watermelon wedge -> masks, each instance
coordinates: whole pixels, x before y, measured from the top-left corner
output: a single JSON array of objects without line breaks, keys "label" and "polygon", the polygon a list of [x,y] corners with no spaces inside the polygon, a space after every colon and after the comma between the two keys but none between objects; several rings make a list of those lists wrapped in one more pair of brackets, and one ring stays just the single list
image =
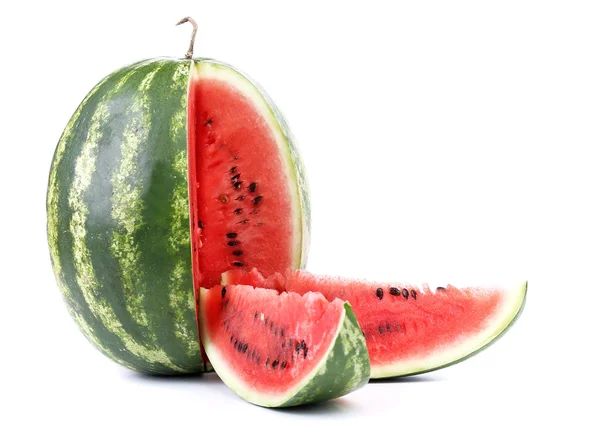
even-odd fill
[{"label": "watermelon wedge", "polygon": [[436,370],[462,361],[477,353],[498,339],[515,321],[524,307],[527,288],[527,282],[507,287],[469,287],[461,288],[450,285],[430,287],[426,284],[392,284],[314,275],[304,270],[287,271],[284,275],[277,273],[266,278],[255,269],[250,271],[238,270],[228,271],[222,275],[222,284],[236,284],[270,288],[279,291],[292,291],[302,294],[314,291],[321,292],[330,301],[338,298],[348,302],[352,305],[365,336],[371,361],[371,378],[378,378],[412,375]]},{"label": "watermelon wedge", "polygon": [[214,287],[208,290],[201,288],[200,303],[201,335],[205,350],[216,372],[223,381],[240,396],[251,403],[267,407],[285,407],[318,402],[342,396],[366,384],[370,373],[368,353],[365,340],[350,305],[338,298],[329,303],[321,293],[308,293],[304,296],[294,293],[282,292],[279,296],[277,291],[246,286],[228,285]]}]

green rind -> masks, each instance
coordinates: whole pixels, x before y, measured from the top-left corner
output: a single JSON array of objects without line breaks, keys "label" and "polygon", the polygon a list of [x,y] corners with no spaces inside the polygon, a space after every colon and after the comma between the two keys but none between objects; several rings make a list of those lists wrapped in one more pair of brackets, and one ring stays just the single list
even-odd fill
[{"label": "green rind", "polygon": [[349,303],[345,302],[344,306],[345,312],[343,323],[333,346],[325,362],[319,369],[316,374],[305,387],[287,401],[278,407],[285,407],[315,403],[343,396],[363,386],[368,382],[370,375],[370,363],[365,339],[359,326],[355,315]]},{"label": "green rind", "polygon": [[[287,393],[279,394],[275,396],[258,391],[240,380],[231,366],[220,357],[219,350],[211,341],[208,330],[204,326],[201,333],[203,344],[215,370],[224,383],[228,385],[234,392],[247,401],[263,407],[288,407],[316,403],[340,397],[360,388],[368,382],[370,374],[370,364],[366,342],[355,315],[349,303],[344,302],[344,312],[341,317],[336,334],[329,349],[323,358],[313,370]],[[201,315],[207,290],[201,289]]]},{"label": "green rind", "polygon": [[[202,368],[194,311],[189,238],[189,210],[187,204],[187,140],[185,126],[189,61],[157,59],[138,63],[115,72],[103,80],[103,85],[84,101],[69,124],[59,143],[61,150],[52,163],[47,201],[49,246],[58,284],[73,317],[92,344],[114,360],[137,371],[156,374],[169,374],[199,372]],[[123,167],[128,140],[137,144],[135,156],[128,166]],[[150,74],[153,79],[142,86]],[[185,204],[181,204],[182,188]]]},{"label": "green rind", "polygon": [[439,370],[462,362],[476,355],[496,342],[513,326],[521,315],[524,309],[526,301],[526,295],[528,288],[528,283],[526,280],[521,287],[514,306],[501,324],[490,333],[485,343],[479,346],[467,354],[459,358],[453,360],[449,362],[421,369],[413,370],[409,372],[396,372],[377,375],[379,374],[372,375],[371,380],[376,382],[378,379],[395,378],[399,378],[427,373]]}]

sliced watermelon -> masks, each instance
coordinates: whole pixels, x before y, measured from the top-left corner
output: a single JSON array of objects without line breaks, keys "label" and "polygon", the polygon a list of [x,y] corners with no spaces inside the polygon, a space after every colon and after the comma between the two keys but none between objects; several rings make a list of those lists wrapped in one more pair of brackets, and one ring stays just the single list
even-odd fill
[{"label": "sliced watermelon", "polygon": [[318,402],[342,396],[366,384],[370,373],[368,353],[365,340],[350,305],[338,298],[329,303],[321,293],[309,293],[305,295],[284,292],[279,295],[277,291],[246,286],[229,285],[214,287],[208,290],[201,288],[200,303],[201,335],[205,350],[215,370],[222,380],[240,396],[250,402],[267,407],[284,407]]},{"label": "sliced watermelon", "polygon": [[352,305],[365,336],[371,361],[371,378],[378,378],[418,374],[442,368],[466,359],[488,346],[507,330],[516,319],[524,307],[527,282],[509,287],[473,287],[459,288],[451,285],[432,287],[426,284],[393,284],[313,275],[305,270],[289,271],[284,276],[276,273],[265,279],[255,268],[250,271],[234,270],[222,274],[222,283],[258,286],[283,291],[294,291],[302,294],[313,291],[320,291],[330,301],[337,298],[347,301]]}]

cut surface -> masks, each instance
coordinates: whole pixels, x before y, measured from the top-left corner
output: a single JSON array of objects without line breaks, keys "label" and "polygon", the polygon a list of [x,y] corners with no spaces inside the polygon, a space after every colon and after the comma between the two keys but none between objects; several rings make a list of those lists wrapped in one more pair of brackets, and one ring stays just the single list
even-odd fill
[{"label": "cut surface", "polygon": [[200,303],[201,335],[206,352],[215,370],[225,383],[241,396],[252,403],[268,407],[287,406],[316,402],[341,396],[365,384],[370,374],[368,355],[365,341],[349,303],[337,299],[330,303],[319,293],[309,293],[304,296],[285,292],[280,295],[276,291],[245,286],[217,286],[209,290],[201,290]]},{"label": "cut surface", "polygon": [[300,198],[295,166],[290,155],[292,148],[272,107],[260,90],[244,76],[230,67],[219,63],[203,60],[192,65],[189,88],[188,115],[189,171],[194,281],[196,286],[209,288],[219,283],[221,273],[229,268],[256,267],[267,274],[301,266],[303,247],[303,223]]},{"label": "cut surface", "polygon": [[487,346],[501,335],[516,318],[524,304],[527,283],[507,288],[499,287],[476,287],[458,288],[451,285],[431,287],[425,284],[414,285],[379,283],[314,275],[305,271],[288,271],[284,276],[277,274],[264,278],[257,270],[249,271],[231,271],[223,275],[223,283],[266,287],[281,291],[294,291],[302,294],[312,291],[320,291],[330,301],[337,298],[347,301],[352,305],[365,336],[371,361],[371,377],[376,378],[416,374],[438,369],[465,359]]}]

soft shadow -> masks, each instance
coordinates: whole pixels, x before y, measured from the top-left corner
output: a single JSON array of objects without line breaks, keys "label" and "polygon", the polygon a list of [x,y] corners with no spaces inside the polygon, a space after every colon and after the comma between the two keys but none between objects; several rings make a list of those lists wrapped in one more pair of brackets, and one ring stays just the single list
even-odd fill
[{"label": "soft shadow", "polygon": [[284,408],[271,408],[267,410],[280,413],[293,414],[307,416],[318,415],[323,416],[346,415],[354,410],[356,408],[349,401],[342,398],[331,400],[318,403]]},{"label": "soft shadow", "polygon": [[169,375],[154,375],[141,373],[127,370],[123,375],[130,377],[135,381],[155,383],[195,383],[193,384],[203,383],[207,384],[222,383],[219,377],[215,373],[195,374]]},{"label": "soft shadow", "polygon": [[432,382],[445,381],[444,377],[429,375],[414,375],[416,376],[394,377],[386,378],[370,379],[369,383],[375,384],[380,383],[384,384],[393,383],[411,383],[428,382]]}]

